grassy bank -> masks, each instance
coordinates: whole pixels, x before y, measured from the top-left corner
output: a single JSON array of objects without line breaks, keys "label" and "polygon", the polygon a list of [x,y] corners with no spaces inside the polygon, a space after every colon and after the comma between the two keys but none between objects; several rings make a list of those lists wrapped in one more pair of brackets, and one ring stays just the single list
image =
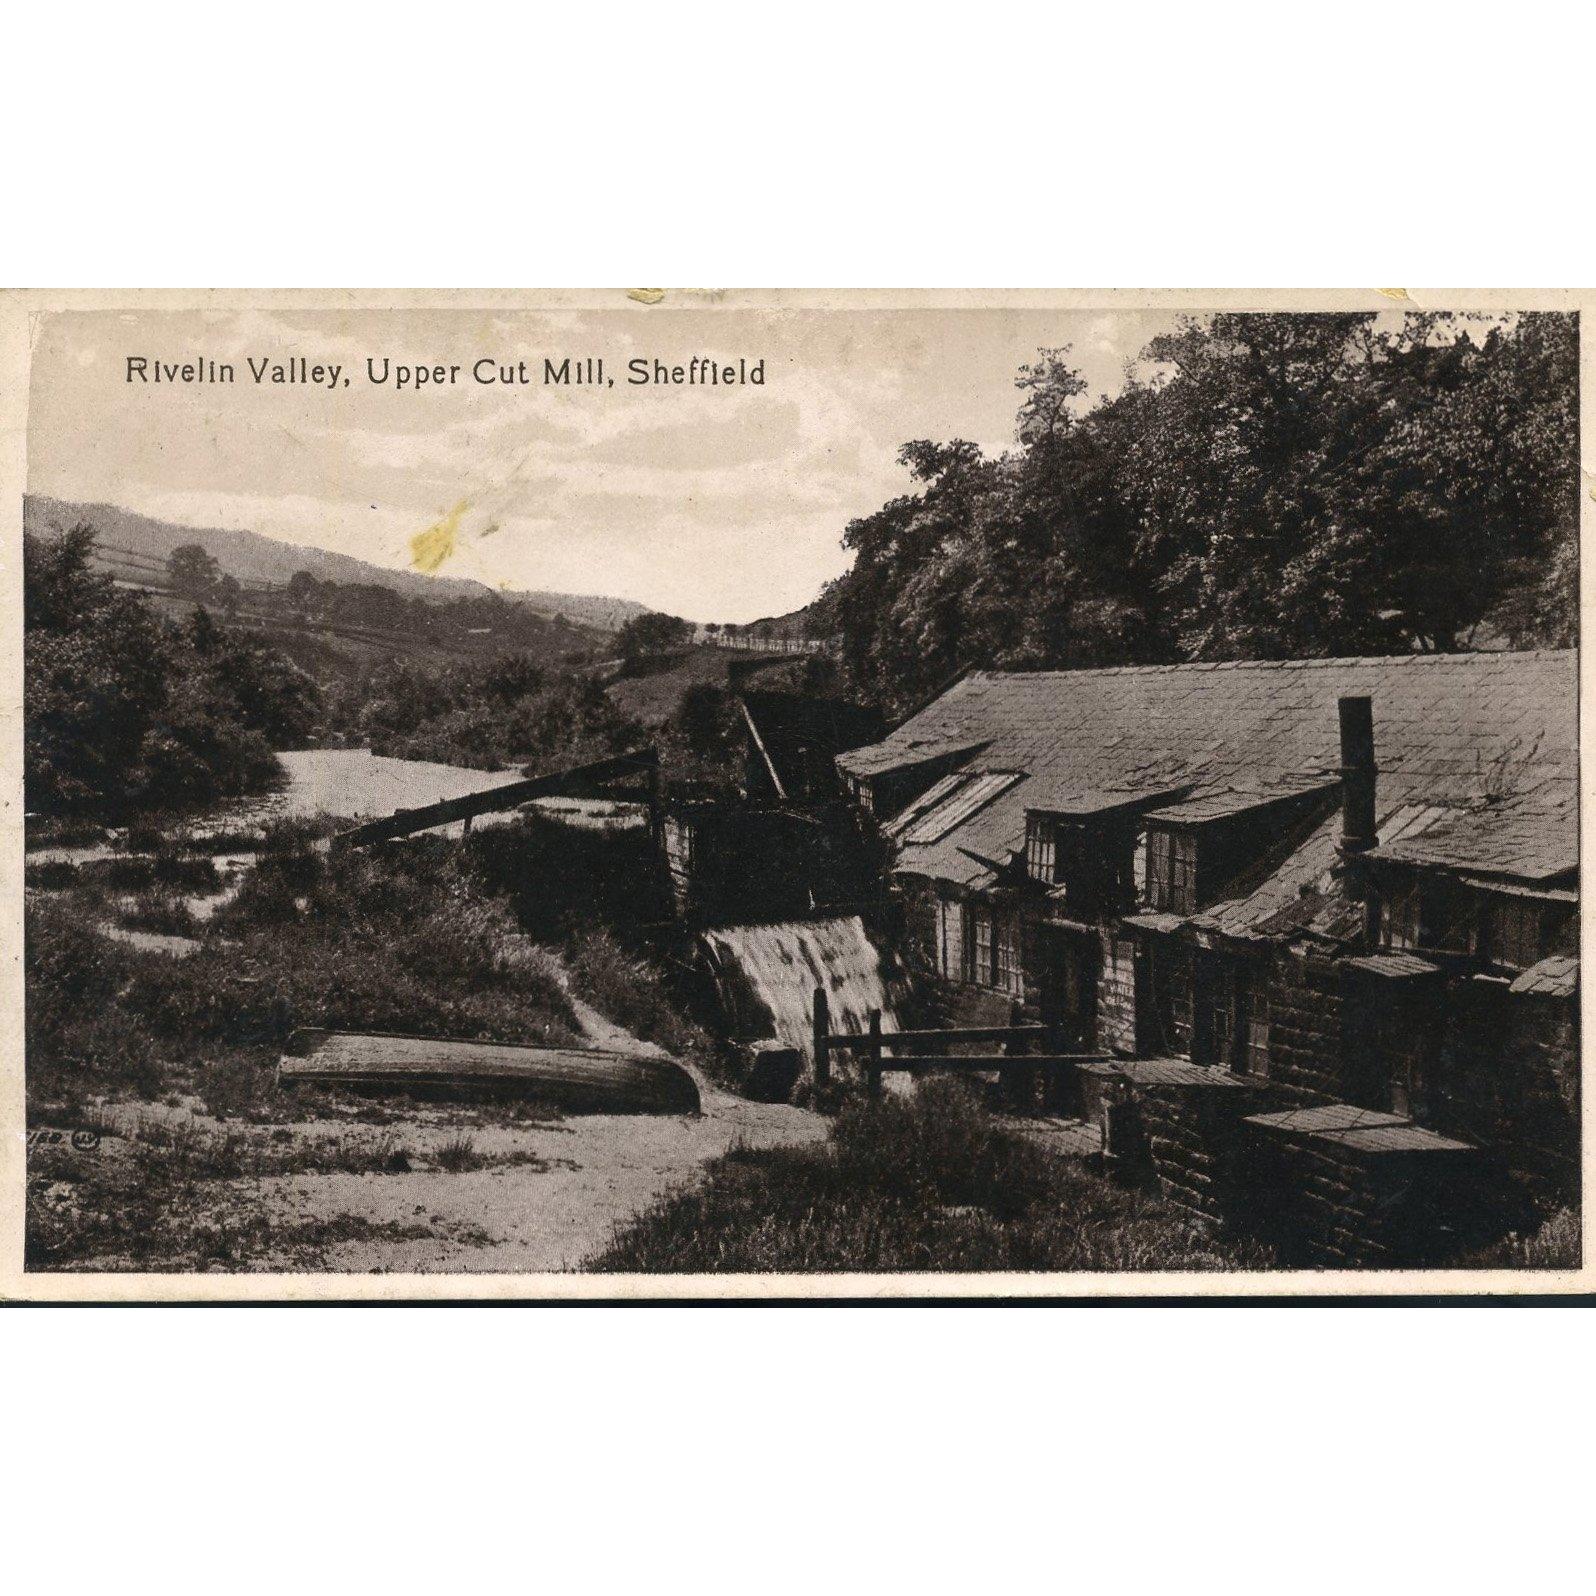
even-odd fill
[{"label": "grassy bank", "polygon": [[[248,1098],[260,1064],[272,1062],[290,1031],[301,1026],[401,1031],[531,1042],[572,1040],[579,1034],[569,1003],[551,972],[504,956],[518,929],[507,908],[481,891],[446,846],[417,846],[377,857],[317,852],[308,837],[286,829],[272,838],[235,897],[201,925],[173,894],[144,891],[114,908],[97,880],[30,900],[26,925],[27,1039],[30,1098],[94,1092],[151,1096],[173,1088],[196,1091],[214,1111]],[[109,939],[100,928],[109,922],[195,938],[188,958],[172,958]]]},{"label": "grassy bank", "polygon": [[932,1078],[907,1098],[850,1105],[837,1117],[830,1140],[820,1146],[731,1152],[712,1165],[704,1185],[672,1194],[622,1232],[593,1268],[617,1272],[1212,1270],[1270,1266],[1260,1250],[1215,1242],[1192,1231],[1172,1209],[1152,1198],[1114,1186],[1080,1163],[1049,1152],[996,1123],[964,1082]]}]

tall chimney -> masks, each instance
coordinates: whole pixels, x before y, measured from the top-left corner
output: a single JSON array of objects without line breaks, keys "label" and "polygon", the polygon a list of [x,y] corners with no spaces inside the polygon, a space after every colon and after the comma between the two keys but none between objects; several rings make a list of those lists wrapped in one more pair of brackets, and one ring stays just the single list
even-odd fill
[{"label": "tall chimney", "polygon": [[1364,696],[1345,696],[1338,699],[1343,796],[1343,822],[1339,848],[1343,858],[1360,854],[1376,844],[1376,772],[1371,698]]}]

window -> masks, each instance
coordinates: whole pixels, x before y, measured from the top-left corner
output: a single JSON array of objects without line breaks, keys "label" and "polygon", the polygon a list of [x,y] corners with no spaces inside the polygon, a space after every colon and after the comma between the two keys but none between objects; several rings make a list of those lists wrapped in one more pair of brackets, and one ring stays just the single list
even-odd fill
[{"label": "window", "polygon": [[1234,990],[1231,978],[1225,971],[1213,971],[1205,983],[1202,1019],[1205,1030],[1206,1062],[1218,1065],[1228,1065],[1232,1059],[1234,1047]]},{"label": "window", "polygon": [[1190,949],[1173,942],[1155,949],[1153,960],[1156,1014],[1161,1033],[1154,1041],[1155,1048],[1181,1056],[1190,1057],[1193,1028],[1193,963]]},{"label": "window", "polygon": [[994,987],[1017,997],[1022,995],[1021,972],[1018,943],[1018,921],[1010,916],[995,923],[994,952]]},{"label": "window", "polygon": [[1027,817],[1026,849],[1028,874],[1032,879],[1047,883],[1056,882],[1056,827],[1052,820],[1033,815]]},{"label": "window", "polygon": [[981,772],[948,778],[927,794],[908,823],[900,829],[896,820],[891,831],[906,846],[931,844],[942,839],[1023,778],[1022,774],[1014,772]]},{"label": "window", "polygon": [[1019,996],[1024,992],[1019,948],[1019,926],[1016,917],[997,914],[989,908],[972,905],[969,910],[969,966],[965,977],[973,983]]},{"label": "window", "polygon": [[992,916],[989,910],[972,906],[970,913],[971,980],[979,984],[992,985],[992,954],[993,932]]},{"label": "window", "polygon": [[1483,900],[1484,954],[1491,963],[1523,969],[1535,963],[1541,958],[1542,917],[1540,904],[1532,899],[1492,895]]},{"label": "window", "polygon": [[1394,885],[1392,890],[1382,895],[1380,904],[1381,938],[1385,945],[1394,949],[1411,949],[1419,944],[1419,891],[1416,883]]},{"label": "window", "polygon": [[1147,833],[1148,845],[1146,878],[1149,904],[1153,909],[1176,913],[1193,913],[1196,908],[1196,843],[1192,833],[1152,827]]},{"label": "window", "polygon": [[966,979],[965,964],[964,907],[959,901],[941,900],[938,905],[939,932],[938,941],[938,973],[945,979],[959,981]]}]

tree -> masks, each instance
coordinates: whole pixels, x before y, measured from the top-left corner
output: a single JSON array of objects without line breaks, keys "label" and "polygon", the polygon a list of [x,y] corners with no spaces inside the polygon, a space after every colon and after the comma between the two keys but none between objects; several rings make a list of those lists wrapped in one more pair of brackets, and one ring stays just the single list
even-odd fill
[{"label": "tree", "polygon": [[967,442],[910,441],[900,452],[911,490],[847,526],[842,540],[855,562],[817,601],[814,624],[840,639],[842,666],[855,691],[901,709],[965,667],[1072,668],[1107,664],[1460,649],[1482,638],[1563,645],[1574,637],[1577,570],[1577,330],[1571,316],[1535,313],[1505,319],[1413,314],[1391,329],[1371,315],[1224,314],[1188,319],[1149,345],[1120,395],[1089,407],[1066,349],[1046,349],[1018,375],[1017,449],[991,459]]},{"label": "tree", "polygon": [[203,601],[214,597],[221,574],[220,563],[199,544],[183,544],[174,548],[167,561],[167,576],[172,587],[181,595]]},{"label": "tree", "polygon": [[627,620],[617,633],[616,644],[622,659],[628,669],[634,668],[648,657],[684,647],[692,641],[693,629],[691,623],[683,619],[658,612],[648,612]]},{"label": "tree", "polygon": [[261,790],[281,773],[272,751],[308,736],[322,713],[320,694],[312,680],[276,652],[234,641],[201,605],[180,624],[164,623],[141,594],[125,592],[87,566],[95,534],[79,526],[59,539],[24,538],[25,675],[25,779],[29,806],[48,812],[120,813],[157,803],[202,804],[222,795]]}]

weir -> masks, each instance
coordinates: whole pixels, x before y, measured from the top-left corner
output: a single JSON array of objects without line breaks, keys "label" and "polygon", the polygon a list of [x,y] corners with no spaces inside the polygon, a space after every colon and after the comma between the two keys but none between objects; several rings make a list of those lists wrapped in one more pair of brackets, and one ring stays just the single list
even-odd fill
[{"label": "weir", "polygon": [[816,987],[826,989],[833,1028],[840,1032],[866,1032],[872,1010],[881,1011],[883,1032],[898,1030],[895,1008],[902,997],[902,983],[870,938],[858,914],[798,921],[721,927],[703,931],[700,940],[714,979],[726,1033],[740,1042],[772,1038],[800,1050],[806,1058],[812,1051],[811,1011]]}]

